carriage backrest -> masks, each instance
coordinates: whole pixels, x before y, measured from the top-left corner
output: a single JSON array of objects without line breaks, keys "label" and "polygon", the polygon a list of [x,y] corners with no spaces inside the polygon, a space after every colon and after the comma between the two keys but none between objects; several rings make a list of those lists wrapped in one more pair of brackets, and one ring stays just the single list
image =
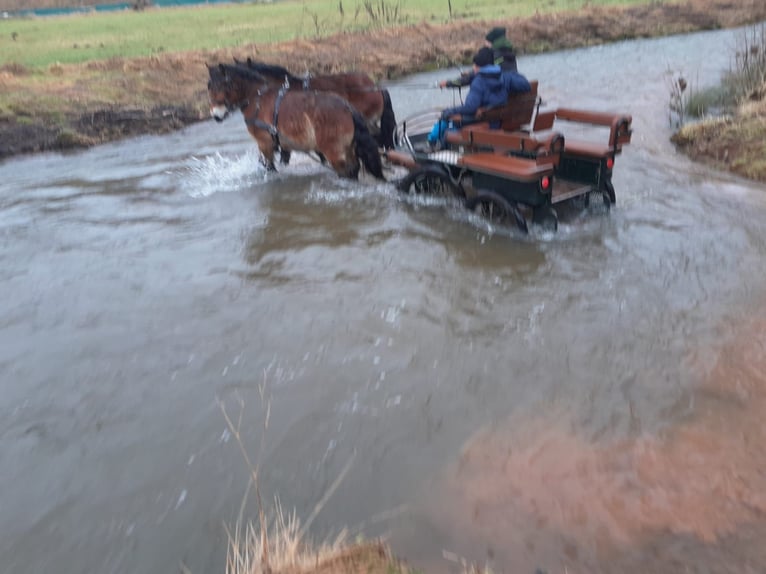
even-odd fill
[{"label": "carriage backrest", "polygon": [[496,107],[489,109],[481,110],[477,116],[481,121],[492,122],[500,122],[501,129],[508,131],[514,131],[518,130],[523,126],[531,123],[536,109],[539,103],[538,93],[537,95],[538,80],[530,80],[531,91],[527,92],[515,92],[510,94],[505,105]]},{"label": "carriage backrest", "polygon": [[593,126],[608,128],[609,132],[608,147],[614,152],[619,152],[623,145],[630,143],[632,134],[632,116],[626,114],[598,112],[568,108],[560,108],[541,112],[535,116],[533,127],[534,132],[544,131],[553,129],[554,123],[558,120],[571,123],[586,124]]}]

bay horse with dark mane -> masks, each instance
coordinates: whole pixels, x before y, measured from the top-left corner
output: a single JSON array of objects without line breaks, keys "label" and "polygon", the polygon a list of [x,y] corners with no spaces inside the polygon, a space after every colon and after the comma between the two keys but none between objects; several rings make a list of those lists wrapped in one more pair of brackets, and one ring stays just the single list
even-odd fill
[{"label": "bay horse with dark mane", "polygon": [[315,152],[342,177],[358,179],[360,160],[368,172],[378,179],[384,180],[378,147],[361,115],[342,98],[330,92],[290,90],[272,85],[263,75],[239,65],[208,66],[209,74],[208,91],[211,115],[218,121],[222,121],[232,110],[241,109],[248,131],[257,142],[267,169],[274,171],[274,155],[276,151],[288,151]]},{"label": "bay horse with dark mane", "polygon": [[326,91],[335,93],[347,100],[365,119],[371,132],[375,137],[380,147],[391,150],[394,146],[394,134],[396,127],[396,120],[388,90],[380,88],[368,75],[360,72],[351,72],[301,77],[295,76],[282,66],[264,63],[248,58],[245,64],[234,59],[237,64],[244,65],[280,85],[286,81],[291,89]]}]

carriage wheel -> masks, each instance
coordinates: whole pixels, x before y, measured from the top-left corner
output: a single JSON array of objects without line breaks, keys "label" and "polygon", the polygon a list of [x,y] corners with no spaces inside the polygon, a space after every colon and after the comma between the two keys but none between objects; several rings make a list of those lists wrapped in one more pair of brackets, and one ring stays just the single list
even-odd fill
[{"label": "carriage wheel", "polygon": [[449,173],[443,167],[436,165],[427,165],[415,169],[398,183],[399,190],[405,193],[416,195],[426,195],[451,199],[457,198],[463,200],[465,199],[465,193],[461,185],[453,180]]},{"label": "carriage wheel", "polygon": [[493,192],[480,192],[477,196],[467,201],[466,207],[470,210],[486,219],[493,225],[505,227],[511,227],[513,224],[524,233],[528,233],[528,229],[526,220],[520,210],[515,204],[508,201],[498,194]]},{"label": "carriage wheel", "polygon": [[605,183],[606,189],[605,191],[608,196],[609,199],[611,204],[614,205],[616,202],[616,198],[615,191],[613,185],[611,181],[606,181]]},{"label": "carriage wheel", "polygon": [[604,213],[609,211],[612,203],[608,190],[600,190],[595,188],[584,195],[584,205],[591,211],[598,213]]},{"label": "carriage wheel", "polygon": [[558,215],[554,208],[549,205],[539,206],[533,209],[533,221],[547,231],[557,231],[558,227]]}]

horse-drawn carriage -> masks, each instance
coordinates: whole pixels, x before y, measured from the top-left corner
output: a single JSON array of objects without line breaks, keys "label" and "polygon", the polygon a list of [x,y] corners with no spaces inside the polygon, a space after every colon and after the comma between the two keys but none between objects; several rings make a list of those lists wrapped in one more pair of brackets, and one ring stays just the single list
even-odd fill
[{"label": "horse-drawn carriage", "polygon": [[[439,112],[434,111],[418,114],[403,121],[397,126],[396,149],[385,154],[389,162],[406,168],[409,172],[399,183],[399,189],[406,193],[442,195],[459,199],[469,208],[499,225],[514,224],[527,233],[529,220],[554,230],[559,226],[555,205],[579,198],[585,206],[600,205],[607,209],[615,202],[612,173],[616,157],[631,138],[631,116],[564,108],[540,110],[541,101],[537,93],[537,82],[533,81],[529,92],[511,94],[506,104],[496,108],[478,111],[478,121],[447,133],[444,148],[432,151],[426,139]],[[606,128],[608,133],[601,142],[567,137],[557,128],[562,122]],[[500,124],[500,128],[491,128],[490,124]]]},{"label": "horse-drawn carriage", "polygon": [[[343,177],[357,178],[361,163],[375,178],[384,179],[379,147],[387,148],[383,153],[390,164],[406,167],[408,173],[397,185],[406,193],[445,195],[456,198],[498,225],[515,224],[526,233],[529,220],[555,230],[559,224],[555,205],[581,197],[585,206],[597,204],[607,208],[616,202],[612,179],[615,158],[631,138],[632,116],[563,108],[541,111],[536,81],[530,82],[531,91],[511,94],[503,106],[478,111],[477,122],[447,133],[444,148],[433,152],[425,141],[439,112],[423,112],[396,125],[388,91],[375,85],[369,77],[356,73],[298,79],[281,67],[250,61],[209,67],[210,79],[208,89],[212,115],[219,121],[235,109],[241,110],[248,130],[257,142],[267,167],[273,170],[276,151],[286,164],[291,150],[312,153]],[[562,122],[606,128],[606,141],[597,142],[565,136],[557,127]]]}]

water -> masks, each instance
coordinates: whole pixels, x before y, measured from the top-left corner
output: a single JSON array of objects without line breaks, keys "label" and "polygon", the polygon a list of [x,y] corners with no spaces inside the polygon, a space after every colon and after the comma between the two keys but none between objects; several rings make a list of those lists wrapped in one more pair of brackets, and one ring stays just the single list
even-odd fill
[{"label": "water", "polygon": [[[193,573],[224,570],[225,524],[236,520],[250,474],[228,414],[252,463],[260,465],[264,497],[276,496],[306,519],[348,463],[351,469],[311,527],[318,539],[347,526],[368,536],[390,535],[395,550],[432,571],[455,570],[443,550],[513,572],[540,566],[557,571],[641,571],[642,563],[664,572],[683,564],[707,572],[763,570],[760,473],[765,460],[757,414],[763,392],[757,369],[764,296],[766,193],[763,187],[690,163],[668,143],[668,69],[713,84],[727,63],[738,32],[720,31],[521,58],[520,69],[538,81],[546,104],[632,112],[635,135],[614,168],[618,204],[608,217],[571,214],[554,235],[534,231],[529,238],[497,232],[447,206],[405,201],[388,183],[345,181],[299,154],[277,176],[264,173],[239,115],[220,125],[209,121],[168,136],[139,138],[72,154],[20,158],[0,163],[0,526],[0,565],[8,572],[156,572],[188,567]],[[452,75],[446,71],[408,79],[390,89],[398,117],[452,101],[449,91],[410,88]]]}]

